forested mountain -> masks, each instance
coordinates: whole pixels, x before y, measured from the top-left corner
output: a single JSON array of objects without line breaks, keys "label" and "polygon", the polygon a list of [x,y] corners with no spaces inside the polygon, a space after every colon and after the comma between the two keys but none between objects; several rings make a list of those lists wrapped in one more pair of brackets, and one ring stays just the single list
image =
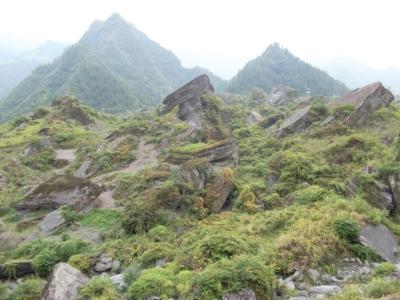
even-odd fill
[{"label": "forested mountain", "polygon": [[9,52],[3,55],[0,52],[0,98],[6,95],[25,78],[37,67],[42,64],[50,63],[55,58],[61,55],[65,47],[63,44],[51,41],[48,41],[35,49],[15,55]]},{"label": "forested mountain", "polygon": [[84,103],[103,111],[112,113],[121,112],[160,103],[161,99],[179,85],[203,73],[211,75],[214,84],[218,87],[223,81],[199,68],[187,69],[183,67],[177,57],[170,51],[163,48],[118,15],[114,14],[104,22],[96,20],[78,43],[66,50],[62,57],[50,64],[38,67],[34,72],[19,85],[0,103],[1,119],[3,120],[15,115],[28,112],[37,107],[46,104],[57,95],[75,95]]},{"label": "forested mountain", "polygon": [[294,56],[286,49],[275,43],[267,48],[262,55],[247,63],[245,67],[230,81],[228,89],[230,92],[239,93],[249,92],[252,88],[257,87],[269,92],[277,85],[285,85],[297,89],[302,95],[308,91],[315,95],[340,95],[347,91],[346,85],[330,77],[327,73],[320,70]]}]

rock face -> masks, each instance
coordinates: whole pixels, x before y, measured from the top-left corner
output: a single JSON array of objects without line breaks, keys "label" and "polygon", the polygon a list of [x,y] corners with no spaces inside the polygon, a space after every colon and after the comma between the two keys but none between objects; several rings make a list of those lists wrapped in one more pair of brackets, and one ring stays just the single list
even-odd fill
[{"label": "rock face", "polygon": [[177,175],[178,179],[196,189],[201,189],[205,188],[207,183],[214,174],[214,171],[211,164],[205,160],[192,160],[183,164],[180,168]]},{"label": "rock face", "polygon": [[341,98],[339,102],[353,104],[355,105],[355,109],[346,120],[346,123],[351,126],[355,126],[361,123],[363,123],[372,112],[382,107],[387,107],[394,99],[394,95],[379,82],[375,82],[361,88],[357,89],[346,95]]},{"label": "rock face", "polygon": [[292,133],[299,132],[303,130],[310,124],[310,120],[308,114],[311,108],[311,105],[310,105],[303,108],[297,110],[288,118],[283,122],[277,131],[277,137],[282,137]]},{"label": "rock face", "polygon": [[273,89],[270,94],[267,100],[267,104],[276,105],[284,105],[290,102],[291,102],[298,97],[298,91],[289,87],[285,86],[278,86]]},{"label": "rock face", "polygon": [[186,161],[198,158],[204,159],[214,165],[219,166],[226,167],[224,166],[236,167],[238,159],[238,151],[236,142],[230,139],[216,142],[212,144],[208,147],[204,147],[204,148],[197,151],[186,152],[177,150],[178,151],[173,150],[169,158],[169,161],[179,164],[183,163]]},{"label": "rock face", "polygon": [[56,98],[56,99],[52,101],[51,106],[56,109],[60,112],[62,117],[75,120],[81,124],[84,125],[88,125],[94,122],[86,112],[80,107],[78,99],[74,97],[70,96],[64,96],[66,97]]},{"label": "rock face", "polygon": [[111,269],[113,264],[113,258],[110,256],[106,254],[101,254],[97,260],[96,264],[94,268],[95,271],[101,273],[107,271]]},{"label": "rock face", "polygon": [[43,291],[42,300],[59,300],[72,299],[70,300],[78,299],[79,290],[89,279],[89,278],[76,269],[65,263],[58,263],[54,268]]},{"label": "rock face", "polygon": [[254,125],[258,123],[262,120],[262,116],[258,113],[254,111],[251,111],[248,116],[247,118],[247,122],[251,125]]},{"label": "rock face", "polygon": [[252,290],[248,288],[247,289],[243,289],[243,290],[237,293],[227,293],[222,296],[222,300],[257,300],[256,296],[253,290]]},{"label": "rock face", "polygon": [[64,205],[70,205],[76,209],[79,210],[83,208],[96,199],[98,195],[102,192],[100,186],[86,179],[67,175],[56,175],[47,181],[41,184],[35,189],[26,195],[24,199],[16,205],[16,209],[21,210],[26,210],[30,211],[42,209],[56,209]]},{"label": "rock face", "polygon": [[[5,264],[0,266],[0,279],[4,280],[5,279],[15,278],[19,278],[29,274],[34,274],[35,272],[33,268],[32,263],[30,260],[16,260],[14,261],[8,262]],[[14,270],[10,273],[8,270],[10,269]]]},{"label": "rock face", "polygon": [[214,93],[214,89],[207,75],[201,75],[165,98],[163,102],[164,107],[162,111],[163,114],[170,112],[176,107],[178,107],[177,118],[188,123],[189,127],[186,134],[183,135],[186,141],[189,140],[193,142],[203,141],[207,141],[208,139],[217,140],[223,139],[226,135],[220,123],[220,114],[218,101],[223,102]]},{"label": "rock face", "polygon": [[359,240],[363,244],[370,247],[376,251],[382,258],[393,263],[397,263],[398,259],[396,255],[399,249],[399,245],[396,239],[390,230],[385,226],[381,224],[375,225],[369,224],[363,228],[360,234]]},{"label": "rock face", "polygon": [[55,211],[48,213],[42,221],[40,225],[39,226],[43,233],[51,233],[53,232],[62,226],[66,223],[66,221],[59,210],[55,210]]},{"label": "rock face", "polygon": [[214,89],[207,75],[201,75],[168,96],[163,100],[164,110],[163,108],[162,113],[167,113],[173,110],[175,107],[188,101],[199,100],[201,96],[209,92],[214,94]]}]

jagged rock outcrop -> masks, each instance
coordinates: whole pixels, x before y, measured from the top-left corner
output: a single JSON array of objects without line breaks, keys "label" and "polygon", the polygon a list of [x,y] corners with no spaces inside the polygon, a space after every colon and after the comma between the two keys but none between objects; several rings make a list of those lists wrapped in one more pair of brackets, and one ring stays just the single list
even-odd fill
[{"label": "jagged rock outcrop", "polygon": [[222,296],[222,300],[257,300],[256,295],[252,289],[248,288],[246,288],[239,292],[235,293],[227,293]]},{"label": "jagged rock outcrop", "polygon": [[64,300],[68,299],[73,300],[78,299],[79,289],[90,279],[85,275],[80,272],[80,271],[65,263],[58,263],[54,268],[48,279],[47,283],[43,291],[42,300]]},{"label": "jagged rock outcrop", "polygon": [[0,279],[4,280],[5,279],[10,279],[19,278],[25,276],[25,275],[34,274],[35,272],[33,268],[31,260],[15,260],[13,261],[9,261],[2,265],[0,265]]},{"label": "jagged rock outcrop", "polygon": [[66,221],[62,214],[60,210],[56,210],[47,214],[41,222],[39,226],[40,229],[45,233],[51,233],[58,229],[66,223]]},{"label": "jagged rock outcrop", "polygon": [[214,175],[214,171],[212,165],[207,160],[201,159],[195,159],[186,162],[180,167],[177,174],[177,178],[182,182],[187,184],[192,187],[197,189],[201,189],[205,188],[207,183]]},{"label": "jagged rock outcrop", "polygon": [[63,118],[75,120],[76,121],[83,125],[88,125],[94,123],[93,119],[83,110],[79,103],[78,99],[72,96],[64,96],[56,99],[52,101],[51,106],[57,110]]},{"label": "jagged rock outcrop", "polygon": [[382,107],[387,107],[394,99],[394,95],[379,82],[375,82],[361,88],[357,89],[346,95],[342,97],[339,101],[342,103],[347,103],[355,105],[355,110],[349,115],[345,121],[349,126],[355,126],[365,122],[369,115],[374,111]]},{"label": "jagged rock outcrop", "polygon": [[39,186],[25,196],[23,200],[16,205],[16,209],[21,210],[26,210],[30,211],[42,209],[56,209],[64,205],[69,205],[78,210],[82,209],[96,199],[102,190],[98,184],[93,183],[87,179],[66,175],[57,175],[39,185]]},{"label": "jagged rock outcrop", "polygon": [[276,106],[280,105],[284,105],[295,100],[299,95],[298,96],[298,91],[294,89],[287,86],[276,86],[271,92],[267,100],[267,104],[276,105]]},{"label": "jagged rock outcrop", "polygon": [[189,150],[177,148],[172,150],[168,159],[172,163],[180,164],[193,159],[200,158],[204,159],[209,162],[215,166],[220,166],[224,167],[228,166],[232,167],[236,167],[238,159],[237,148],[237,144],[235,140],[230,139],[219,141],[203,146],[198,149],[194,150]]},{"label": "jagged rock outcrop", "polygon": [[308,104],[308,106],[299,109],[294,112],[290,117],[283,121],[283,122],[276,132],[277,137],[282,137],[292,133],[299,132],[305,129],[310,125],[311,121],[309,117],[309,113],[312,106]]},{"label": "jagged rock outcrop", "polygon": [[369,224],[364,227],[360,233],[359,240],[361,243],[372,248],[384,259],[390,262],[394,263],[398,262],[399,245],[395,237],[391,231],[384,225],[380,224],[375,225]]},{"label": "jagged rock outcrop", "polygon": [[184,134],[186,140],[189,140],[193,142],[212,140],[219,140],[226,137],[226,133],[221,123],[222,121],[220,115],[219,106],[221,101],[214,93],[214,89],[207,75],[201,75],[168,96],[164,99],[163,104],[162,115],[170,112],[176,107],[178,107],[177,118],[188,123],[189,125],[188,134]]}]

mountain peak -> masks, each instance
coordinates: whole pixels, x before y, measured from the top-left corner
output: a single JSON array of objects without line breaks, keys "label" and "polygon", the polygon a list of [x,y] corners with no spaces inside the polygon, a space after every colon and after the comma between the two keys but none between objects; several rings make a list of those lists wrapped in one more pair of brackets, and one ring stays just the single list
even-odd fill
[{"label": "mountain peak", "polygon": [[107,23],[113,23],[120,22],[127,23],[125,19],[118,13],[114,13],[104,22]]}]

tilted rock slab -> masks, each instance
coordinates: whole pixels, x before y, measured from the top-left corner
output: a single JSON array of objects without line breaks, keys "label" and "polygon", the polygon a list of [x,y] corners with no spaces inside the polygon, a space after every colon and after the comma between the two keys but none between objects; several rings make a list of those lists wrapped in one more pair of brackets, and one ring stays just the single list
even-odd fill
[{"label": "tilted rock slab", "polygon": [[311,105],[310,105],[303,108],[297,110],[288,118],[283,122],[279,128],[276,133],[277,137],[283,137],[289,134],[298,132],[302,131],[307,128],[310,124],[311,123],[308,114],[311,108]]},{"label": "tilted rock slab", "polygon": [[42,300],[73,300],[78,299],[79,289],[90,279],[85,275],[80,272],[80,271],[65,263],[58,263],[54,268],[48,279],[47,283],[43,291]]}]

